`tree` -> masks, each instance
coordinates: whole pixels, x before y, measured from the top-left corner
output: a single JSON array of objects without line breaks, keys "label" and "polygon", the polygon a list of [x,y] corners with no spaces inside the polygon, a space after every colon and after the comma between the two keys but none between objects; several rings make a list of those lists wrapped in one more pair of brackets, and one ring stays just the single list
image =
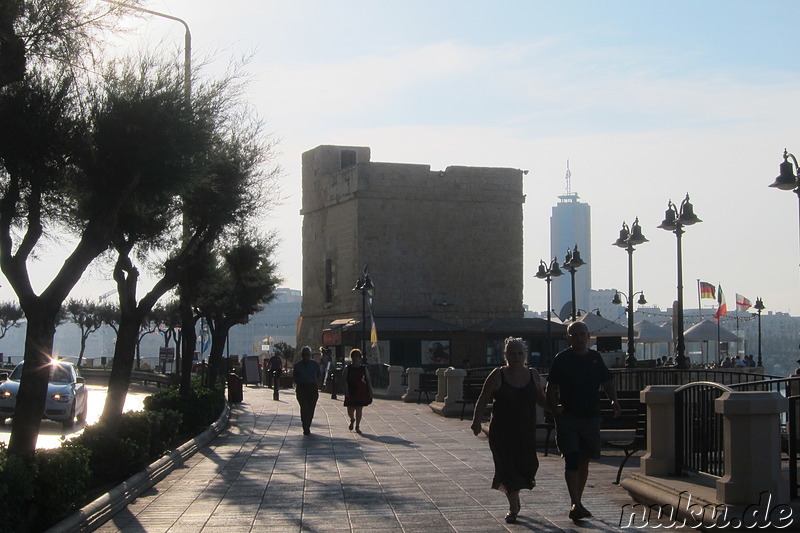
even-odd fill
[{"label": "tree", "polygon": [[[57,64],[60,70],[71,69],[83,58],[88,57],[84,53],[94,42],[98,31],[114,26],[118,16],[126,12],[118,8],[99,5],[92,8],[90,3],[82,0],[3,0],[0,4],[0,89],[10,84],[22,82],[30,65]],[[126,0],[129,5],[138,5],[141,0]]]},{"label": "tree", "polygon": [[4,338],[10,329],[20,327],[24,317],[24,313],[17,303],[9,302],[2,302],[0,305],[0,339]]},{"label": "tree", "polygon": [[[8,85],[0,91],[0,202],[0,267],[16,294],[27,318],[23,378],[19,393],[9,446],[10,454],[33,453],[43,411],[56,321],[60,307],[89,264],[112,244],[123,214],[148,195],[180,183],[180,171],[186,167],[186,147],[194,139],[184,139],[174,117],[182,114],[184,124],[193,122],[184,101],[165,97],[169,89],[158,80],[151,84],[151,90],[127,91],[124,81],[111,75],[89,91],[83,91],[71,77],[56,77],[32,71],[22,83]],[[74,248],[40,296],[34,292],[28,273],[28,260],[35,256],[36,246],[50,232],[72,233],[77,241]]]},{"label": "tree", "polygon": [[[103,419],[110,422],[121,414],[130,380],[138,327],[159,299],[181,282],[180,297],[188,297],[196,284],[211,248],[229,226],[245,224],[267,204],[262,194],[276,173],[264,165],[271,148],[261,133],[261,123],[245,114],[246,107],[240,98],[238,77],[235,73],[222,79],[196,85],[187,131],[182,134],[185,143],[184,166],[172,170],[179,175],[172,188],[156,188],[136,197],[124,210],[112,239],[112,244],[117,254],[113,275],[118,287],[121,313],[120,324]],[[187,348],[196,320],[193,316],[188,324],[182,316],[181,390],[184,394],[189,392],[193,347]],[[153,288],[140,299],[136,297],[140,274],[137,262],[157,271],[159,276]],[[173,91],[181,91],[180,78],[170,78],[180,70],[152,65],[148,70],[159,78],[172,80],[169,84]],[[182,124],[162,126],[172,132],[181,131]],[[147,80],[130,78],[134,86]],[[154,256],[162,259],[147,262],[146,258]],[[182,92],[171,97],[184,96]],[[182,120],[178,114],[173,120]]]},{"label": "tree", "polygon": [[276,265],[271,258],[275,245],[273,237],[268,239],[241,235],[237,243],[220,251],[218,262],[210,273],[210,277],[202,285],[203,289],[196,301],[197,315],[205,318],[212,335],[212,341],[209,362],[208,384],[213,385],[216,381],[221,364],[222,356],[230,328],[235,325],[247,323],[251,315],[263,309],[263,305],[275,299],[274,291],[281,280],[276,274]]},{"label": "tree", "polygon": [[86,300],[80,300],[70,299],[65,306],[65,312],[67,319],[77,325],[81,332],[80,351],[77,366],[81,366],[86,346],[86,342],[89,336],[100,328],[103,324],[102,316],[97,313],[98,309],[97,303]]}]

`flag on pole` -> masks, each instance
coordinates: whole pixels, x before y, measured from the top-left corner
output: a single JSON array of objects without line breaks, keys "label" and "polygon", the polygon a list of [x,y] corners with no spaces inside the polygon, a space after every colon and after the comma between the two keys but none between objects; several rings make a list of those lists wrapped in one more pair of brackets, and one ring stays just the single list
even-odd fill
[{"label": "flag on pole", "polygon": [[715,288],[712,284],[705,282],[701,281],[699,282],[700,294],[700,299],[716,299],[715,292]]},{"label": "flag on pole", "polygon": [[378,341],[376,325],[374,316],[373,311],[372,301],[372,297],[370,294],[369,301],[369,309],[371,326],[370,335],[370,339],[371,345],[370,350],[371,354],[371,359],[373,363],[380,363],[380,354],[378,346]]},{"label": "flag on pole", "polygon": [[740,294],[736,293],[736,307],[737,311],[742,312],[746,311],[752,306],[752,302],[748,299]]},{"label": "flag on pole", "polygon": [[727,315],[727,306],[725,298],[720,284],[718,288],[718,298],[717,298],[719,306],[714,316],[716,321],[720,321],[719,320],[721,316]]}]

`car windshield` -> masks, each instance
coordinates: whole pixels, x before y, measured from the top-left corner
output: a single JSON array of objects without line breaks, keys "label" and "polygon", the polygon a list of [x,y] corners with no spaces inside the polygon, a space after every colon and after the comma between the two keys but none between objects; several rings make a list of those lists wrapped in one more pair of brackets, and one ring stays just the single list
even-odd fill
[{"label": "car windshield", "polygon": [[[69,367],[65,365],[56,364],[52,365],[49,383],[71,383],[72,379],[71,373]],[[11,380],[20,381],[22,374],[22,369],[23,365],[19,364],[8,378]]]}]

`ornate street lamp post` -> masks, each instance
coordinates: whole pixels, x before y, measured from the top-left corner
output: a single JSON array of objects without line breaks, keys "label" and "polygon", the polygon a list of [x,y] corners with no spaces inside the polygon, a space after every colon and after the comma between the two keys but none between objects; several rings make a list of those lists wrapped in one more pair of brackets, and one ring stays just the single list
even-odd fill
[{"label": "ornate street lamp post", "polygon": [[577,269],[586,263],[581,258],[576,244],[573,250],[567,250],[565,261],[562,265],[562,268],[570,272],[571,280],[571,319],[574,323],[577,317],[577,309],[575,283],[575,273]]},{"label": "ornate street lamp post", "polygon": [[762,368],[762,342],[761,315],[762,311],[765,307],[761,298],[757,298],[754,307],[757,311],[758,321],[758,359],[757,366]]},{"label": "ornate street lamp post", "polygon": [[658,227],[674,233],[677,238],[677,290],[678,294],[677,325],[676,367],[680,369],[688,369],[688,363],[685,354],[684,325],[683,286],[682,259],[681,237],[684,232],[683,227],[692,225],[702,221],[695,215],[687,193],[686,197],[681,203],[679,208],[674,205],[670,199],[665,214],[665,218]]},{"label": "ornate street lamp post", "polygon": [[371,296],[374,290],[374,286],[368,271],[367,265],[365,265],[363,270],[358,279],[353,289],[355,291],[360,291],[362,296],[362,324],[361,347],[362,355],[366,360],[366,314],[367,295]]},{"label": "ornate street lamp post", "polygon": [[[800,201],[800,167],[795,156],[785,149],[783,155],[784,160],[780,165],[780,175],[768,186],[782,190],[794,191]],[[788,162],[790,157],[793,162]]]},{"label": "ornate street lamp post", "polygon": [[557,261],[554,257],[548,267],[541,259],[537,274],[535,276],[539,279],[545,280],[547,285],[547,312],[546,341],[547,345],[545,366],[552,365],[552,341],[551,333],[552,329],[551,314],[551,282],[553,277],[557,277],[562,275]]},{"label": "ornate street lamp post", "polygon": [[619,237],[613,244],[626,250],[628,254],[628,294],[617,292],[612,303],[618,304],[621,303],[619,296],[621,294],[625,295],[627,301],[628,335],[628,346],[626,362],[626,367],[631,368],[635,367],[636,362],[635,353],[634,328],[634,320],[633,299],[636,294],[640,294],[639,305],[643,305],[646,301],[642,292],[634,293],[633,278],[633,258],[634,246],[641,244],[649,241],[643,236],[637,216],[630,230],[624,221]]}]

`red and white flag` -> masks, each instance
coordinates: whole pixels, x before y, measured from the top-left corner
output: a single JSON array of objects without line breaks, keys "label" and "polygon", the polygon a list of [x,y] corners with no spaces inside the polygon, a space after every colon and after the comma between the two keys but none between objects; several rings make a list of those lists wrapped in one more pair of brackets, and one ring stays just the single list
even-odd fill
[{"label": "red and white flag", "polygon": [[742,312],[746,311],[752,306],[752,302],[748,299],[740,294],[736,293],[736,307],[737,311]]}]

